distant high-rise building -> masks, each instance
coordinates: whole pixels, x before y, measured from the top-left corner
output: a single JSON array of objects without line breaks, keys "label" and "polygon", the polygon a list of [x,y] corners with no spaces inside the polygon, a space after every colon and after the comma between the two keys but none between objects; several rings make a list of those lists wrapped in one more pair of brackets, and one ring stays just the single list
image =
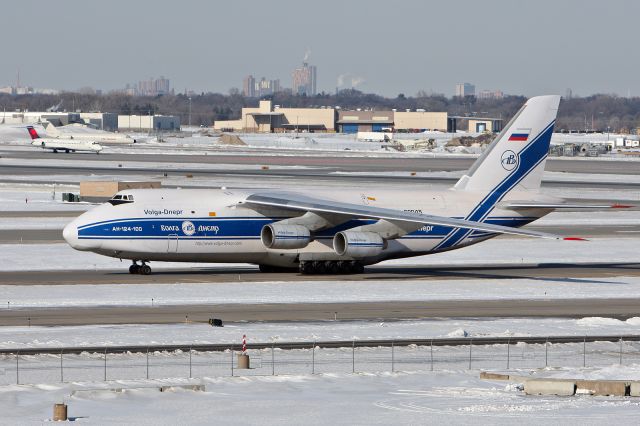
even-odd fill
[{"label": "distant high-rise building", "polygon": [[501,99],[504,97],[504,93],[502,91],[498,90],[482,90],[477,95],[478,99]]},{"label": "distant high-rise building", "polygon": [[455,89],[455,96],[459,97],[474,96],[475,96],[475,85],[468,83],[457,83]]},{"label": "distant high-rise building", "polygon": [[316,66],[308,65],[308,63],[304,62],[302,67],[294,70],[292,74],[292,78],[293,82],[292,86],[294,94],[300,95],[305,94],[309,96],[312,96],[316,94],[316,77],[317,71]]},{"label": "distant high-rise building", "polygon": [[248,97],[255,97],[255,88],[256,84],[255,79],[252,75],[247,75],[243,80],[243,96]]},{"label": "distant high-rise building", "polygon": [[135,94],[139,96],[157,96],[170,94],[170,84],[169,79],[164,78],[162,75],[159,79],[155,79],[151,78],[149,80],[139,81],[136,89]]},{"label": "distant high-rise building", "polygon": [[273,95],[275,93],[280,91],[280,83],[279,79],[272,80],[268,80],[263,76],[260,81],[256,82],[254,88],[254,96],[261,97]]}]

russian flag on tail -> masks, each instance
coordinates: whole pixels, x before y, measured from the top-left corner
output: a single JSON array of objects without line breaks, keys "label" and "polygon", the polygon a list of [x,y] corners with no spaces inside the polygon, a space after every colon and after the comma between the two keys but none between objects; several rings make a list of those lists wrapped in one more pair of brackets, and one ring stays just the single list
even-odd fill
[{"label": "russian flag on tail", "polygon": [[508,141],[527,141],[529,136],[529,133],[525,133],[519,132],[521,133],[512,133],[509,138]]}]

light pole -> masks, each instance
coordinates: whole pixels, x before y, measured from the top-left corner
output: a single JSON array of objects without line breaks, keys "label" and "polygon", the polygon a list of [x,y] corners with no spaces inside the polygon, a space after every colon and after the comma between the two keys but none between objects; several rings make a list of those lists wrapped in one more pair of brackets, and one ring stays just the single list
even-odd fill
[{"label": "light pole", "polygon": [[190,97],[188,98],[189,104],[188,121],[188,125],[191,126],[191,106],[192,98]]}]

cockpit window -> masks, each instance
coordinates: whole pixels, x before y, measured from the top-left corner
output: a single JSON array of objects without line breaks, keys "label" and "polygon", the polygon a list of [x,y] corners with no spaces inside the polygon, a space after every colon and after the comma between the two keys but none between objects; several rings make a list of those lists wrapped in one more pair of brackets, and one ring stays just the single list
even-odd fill
[{"label": "cockpit window", "polygon": [[124,194],[117,194],[113,196],[113,198],[108,202],[113,205],[118,205],[128,203],[132,203],[134,200],[132,195]]}]

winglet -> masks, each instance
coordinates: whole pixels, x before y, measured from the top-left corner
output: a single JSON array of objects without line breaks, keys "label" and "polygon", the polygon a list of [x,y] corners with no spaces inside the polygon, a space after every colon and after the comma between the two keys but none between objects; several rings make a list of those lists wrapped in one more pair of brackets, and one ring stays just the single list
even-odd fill
[{"label": "winglet", "polygon": [[577,237],[564,237],[563,240],[566,241],[589,241],[588,239]]}]

